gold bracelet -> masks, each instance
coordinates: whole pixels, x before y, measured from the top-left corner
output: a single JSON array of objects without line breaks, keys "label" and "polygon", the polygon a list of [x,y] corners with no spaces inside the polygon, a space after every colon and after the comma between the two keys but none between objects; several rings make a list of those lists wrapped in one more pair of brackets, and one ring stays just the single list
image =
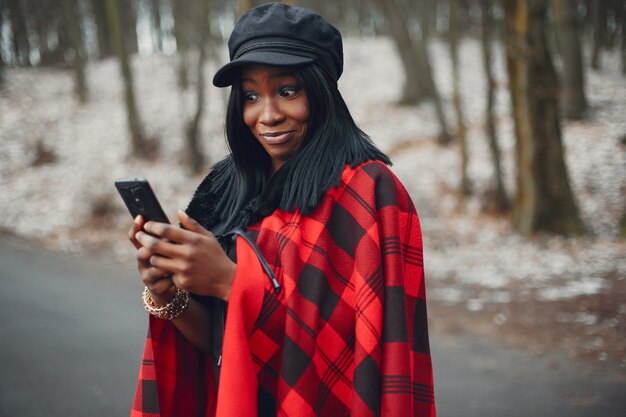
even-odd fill
[{"label": "gold bracelet", "polygon": [[142,298],[144,309],[153,316],[166,320],[171,320],[178,317],[185,310],[188,305],[190,297],[189,292],[185,290],[177,288],[173,297],[167,304],[157,307],[147,286],[143,289]]}]

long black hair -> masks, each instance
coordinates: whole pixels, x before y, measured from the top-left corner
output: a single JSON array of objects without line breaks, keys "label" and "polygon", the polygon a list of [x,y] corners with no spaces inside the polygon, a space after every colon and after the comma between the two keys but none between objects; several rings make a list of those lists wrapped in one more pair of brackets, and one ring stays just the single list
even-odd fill
[{"label": "long black hair", "polygon": [[226,134],[231,156],[217,165],[211,187],[213,196],[220,196],[214,207],[219,222],[227,229],[237,226],[243,226],[255,223],[278,208],[287,211],[298,209],[305,215],[313,211],[329,188],[339,185],[341,175],[346,163],[354,167],[368,160],[378,160],[390,165],[390,159],[376,147],[368,136],[355,123],[334,81],[316,64],[293,69],[294,75],[302,85],[307,95],[310,112],[306,134],[299,149],[270,177],[271,158],[254,137],[243,119],[243,94],[239,78],[232,86],[226,117]]}]

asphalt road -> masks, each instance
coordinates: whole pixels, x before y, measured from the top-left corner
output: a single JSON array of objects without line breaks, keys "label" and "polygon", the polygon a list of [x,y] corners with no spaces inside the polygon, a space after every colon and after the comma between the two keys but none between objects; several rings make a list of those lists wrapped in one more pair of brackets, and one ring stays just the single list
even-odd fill
[{"label": "asphalt road", "polygon": [[[146,318],[139,301],[141,286],[132,264],[122,265],[95,256],[85,257],[62,255],[33,247],[18,239],[0,235],[0,417],[56,416],[71,417],[128,416],[133,395],[146,328]],[[626,415],[626,381],[624,370],[611,363],[589,365],[571,361],[559,354],[537,357],[518,351],[511,351],[469,335],[447,336],[433,334],[430,339],[434,363],[437,407],[439,417],[473,417],[584,416],[605,417]]]}]

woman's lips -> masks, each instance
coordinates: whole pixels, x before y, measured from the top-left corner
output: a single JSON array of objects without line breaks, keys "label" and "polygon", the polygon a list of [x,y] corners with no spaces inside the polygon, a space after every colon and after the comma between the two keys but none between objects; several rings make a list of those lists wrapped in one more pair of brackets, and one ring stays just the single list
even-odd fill
[{"label": "woman's lips", "polygon": [[264,133],[260,135],[266,143],[273,145],[281,144],[287,141],[291,138],[295,132],[293,129],[292,131],[280,132],[274,132]]}]

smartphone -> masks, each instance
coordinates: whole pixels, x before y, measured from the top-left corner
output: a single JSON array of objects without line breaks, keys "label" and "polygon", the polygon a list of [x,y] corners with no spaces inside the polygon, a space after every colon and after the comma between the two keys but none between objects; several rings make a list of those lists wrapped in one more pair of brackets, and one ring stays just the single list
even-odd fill
[{"label": "smartphone", "polygon": [[166,223],[170,223],[149,183],[145,178],[136,178],[134,179],[122,179],[115,181],[115,185],[126,205],[133,219],[137,216],[141,214],[145,221],[156,221]]}]

